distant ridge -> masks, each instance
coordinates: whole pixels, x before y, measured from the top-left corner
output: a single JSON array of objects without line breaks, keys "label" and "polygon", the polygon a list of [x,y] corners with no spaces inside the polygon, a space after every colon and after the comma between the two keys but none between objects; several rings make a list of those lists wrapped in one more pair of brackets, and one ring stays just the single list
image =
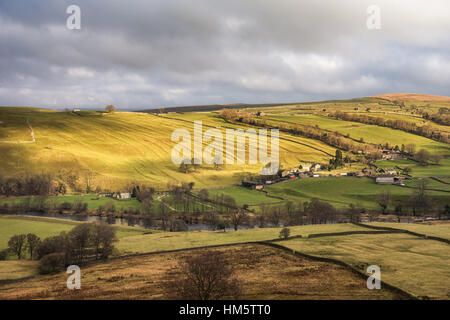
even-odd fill
[{"label": "distant ridge", "polygon": [[167,107],[162,107],[158,108],[141,110],[137,110],[138,112],[151,113],[157,113],[164,112],[162,113],[171,112],[196,112],[220,110],[226,108],[252,108],[263,107],[276,106],[291,105],[296,103],[282,103],[260,104],[247,104],[238,103],[234,104],[225,104],[205,105],[189,106]]},{"label": "distant ridge", "polygon": [[403,101],[410,101],[433,102],[450,102],[450,97],[445,96],[431,95],[424,94],[410,93],[391,93],[389,94],[384,94],[372,96],[372,97],[385,99],[391,101],[396,101],[394,100]]}]

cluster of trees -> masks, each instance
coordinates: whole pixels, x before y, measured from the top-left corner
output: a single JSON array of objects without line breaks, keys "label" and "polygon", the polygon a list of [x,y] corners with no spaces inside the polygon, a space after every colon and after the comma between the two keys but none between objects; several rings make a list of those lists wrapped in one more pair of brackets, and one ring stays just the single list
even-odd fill
[{"label": "cluster of trees", "polygon": [[0,194],[7,196],[42,195],[40,196],[63,195],[70,191],[91,193],[94,192],[99,193],[103,190],[98,186],[94,188],[93,183],[95,174],[88,170],[85,170],[77,173],[70,169],[60,169],[57,173],[51,173],[45,172],[36,174],[30,173],[21,173],[14,176],[6,177],[0,176]]},{"label": "cluster of trees", "polygon": [[283,225],[286,226],[310,224],[316,224],[335,223],[347,221],[358,221],[360,213],[365,212],[365,209],[351,204],[348,209],[338,210],[328,203],[313,198],[310,202],[296,203],[289,201],[283,204],[277,205],[265,205],[261,206],[261,213],[256,214],[250,223],[258,227],[277,226]]},{"label": "cluster of trees", "polygon": [[51,198],[44,196],[33,196],[24,198],[19,201],[8,204],[6,201],[3,205],[1,209],[6,212],[10,211],[17,212],[39,212],[44,213],[57,212],[62,213],[65,211],[71,211],[77,214],[83,213],[87,212],[88,207],[88,203],[83,201],[80,199],[76,199],[72,202],[65,201],[63,202],[57,202],[55,198]]},{"label": "cluster of trees", "polygon": [[364,114],[354,114],[338,111],[329,114],[329,116],[338,119],[348,121],[359,122],[367,124],[389,127],[390,128],[402,130],[408,132],[426,137],[432,139],[446,143],[450,143],[450,137],[448,133],[442,131],[435,127],[428,125],[419,126],[414,122],[399,119],[393,120],[380,117],[369,116]]},{"label": "cluster of trees", "polygon": [[230,109],[226,109],[221,112],[221,116],[226,120],[231,121],[237,121],[253,125],[262,126],[268,128],[275,128],[288,133],[318,140],[337,148],[355,153],[359,151],[366,153],[372,153],[376,151],[377,147],[373,145],[365,143],[362,141],[357,142],[350,138],[348,135],[346,136],[336,131],[332,132],[322,129],[317,125],[316,126],[293,124],[285,124],[277,123],[275,125],[264,118],[255,117],[252,113]]},{"label": "cluster of trees", "polygon": [[423,116],[424,118],[440,124],[450,126],[450,111],[448,108],[442,107],[444,108],[440,108],[438,113],[432,114],[425,113]]},{"label": "cluster of trees", "polygon": [[39,212],[44,213],[57,212],[62,213],[65,211],[72,211],[77,214],[87,212],[88,204],[80,199],[76,199],[72,202],[67,201],[61,202],[57,202],[55,198],[50,198],[43,196],[36,196],[34,197],[30,197],[24,198],[19,201],[9,204],[6,202],[3,204],[2,209],[7,212],[9,211],[18,212]]},{"label": "cluster of trees", "polygon": [[55,195],[61,193],[65,193],[65,186],[54,182],[52,175],[45,173],[40,174],[20,174],[16,176],[7,178],[0,176],[0,194],[7,196],[38,195],[42,196]]},{"label": "cluster of trees", "polygon": [[69,265],[74,264],[81,266],[88,261],[93,260],[101,260],[106,259],[113,253],[114,247],[114,243],[117,239],[113,228],[107,224],[89,223],[84,223],[75,227],[68,232],[62,232],[60,235],[46,238],[42,240],[37,236],[33,234],[21,234],[12,236],[8,243],[8,250],[5,252],[16,255],[20,260],[27,251],[30,259],[35,259],[40,260],[40,273],[47,273],[58,272]]},{"label": "cluster of trees", "polygon": [[15,235],[9,239],[8,244],[8,248],[0,252],[0,260],[5,260],[9,254],[13,254],[17,256],[19,260],[23,258],[24,254],[28,252],[30,259],[34,258],[36,254],[36,250],[41,242],[40,238],[34,234],[30,233],[28,234],[23,234]]},{"label": "cluster of trees", "polygon": [[413,189],[409,197],[404,201],[398,201],[397,203],[393,203],[392,194],[389,190],[381,191],[376,197],[376,201],[382,210],[382,214],[387,214],[389,205],[395,204],[394,214],[398,216],[407,215],[409,212],[413,216],[423,216],[432,213],[438,213],[439,217],[444,216],[450,216],[450,208],[449,204],[440,207],[438,203],[432,199],[427,190],[427,184],[426,180],[420,180],[416,188]]}]

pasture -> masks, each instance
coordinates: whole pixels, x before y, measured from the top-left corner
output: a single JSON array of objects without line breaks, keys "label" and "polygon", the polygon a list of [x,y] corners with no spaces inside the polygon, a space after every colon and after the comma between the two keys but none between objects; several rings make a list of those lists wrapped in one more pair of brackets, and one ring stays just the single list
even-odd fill
[{"label": "pasture", "polygon": [[280,242],[285,247],[316,256],[334,258],[343,261],[364,272],[368,265],[378,265],[381,269],[381,280],[398,287],[418,297],[427,297],[431,299],[450,299],[450,272],[449,268],[450,252],[448,244],[432,240],[427,240],[405,234],[384,234],[382,235],[354,235],[304,239],[297,239]]},{"label": "pasture", "polygon": [[[392,196],[392,201],[389,210],[393,210],[396,203],[403,203],[409,199],[412,189],[394,185],[380,185],[375,183],[374,179],[370,178],[337,177],[322,177],[320,178],[313,178],[289,180],[278,184],[265,187],[266,191],[273,195],[282,197],[288,200],[305,202],[313,198],[328,202],[338,208],[346,207],[351,203],[360,205],[368,209],[381,209],[374,200],[381,191],[390,191]],[[448,201],[448,192],[430,191],[429,195],[442,205]]]},{"label": "pasture", "polygon": [[346,269],[334,264],[314,261],[292,255],[281,250],[259,245],[247,245],[222,248],[147,255],[114,260],[85,267],[83,273],[82,290],[66,290],[67,273],[61,273],[54,275],[40,276],[25,282],[10,284],[0,284],[0,299],[146,299],[158,300],[171,298],[167,283],[182,275],[178,265],[185,257],[213,250],[218,250],[224,253],[229,265],[235,272],[236,278],[242,283],[242,299],[361,299],[365,300],[376,299],[402,299],[398,295],[385,289],[379,290],[367,290],[365,280]]},{"label": "pasture", "polygon": [[[4,124],[0,129],[0,136],[5,136],[8,141],[31,139],[27,121],[32,125],[36,141],[32,143],[0,143],[0,175],[9,176],[15,173],[24,172],[34,173],[49,172],[63,180],[72,174],[78,177],[78,188],[84,188],[88,178],[94,189],[98,186],[104,189],[119,190],[134,181],[160,189],[165,189],[168,182],[180,181],[189,182],[194,181],[197,188],[232,185],[240,181],[245,174],[259,172],[262,164],[226,165],[219,169],[214,169],[212,165],[203,165],[188,174],[179,171],[178,166],[171,161],[171,152],[176,143],[170,140],[174,129],[187,129],[193,136],[193,123],[145,113],[116,112],[111,114],[100,112],[80,112],[74,113],[54,111],[43,112],[32,108],[19,112],[12,108],[0,108],[0,120]],[[328,162],[329,154],[334,154],[335,149],[315,140],[288,136],[283,134],[280,143],[280,162],[287,167],[297,167],[300,161]],[[206,117],[211,125],[224,130],[226,123],[215,115],[208,113]],[[193,114],[190,118],[197,120],[197,114]],[[200,113],[199,120],[203,119],[206,115]]]}]

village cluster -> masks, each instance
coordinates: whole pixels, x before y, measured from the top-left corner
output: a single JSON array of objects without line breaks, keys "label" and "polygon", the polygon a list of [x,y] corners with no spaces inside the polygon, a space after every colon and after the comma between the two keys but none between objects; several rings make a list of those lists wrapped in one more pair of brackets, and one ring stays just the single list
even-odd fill
[{"label": "village cluster", "polygon": [[[393,168],[378,168],[372,165],[362,169],[361,171],[343,172],[331,174],[327,174],[321,169],[321,165],[317,163],[305,163],[298,166],[300,167],[287,170],[283,170],[276,176],[264,181],[254,181],[246,179],[242,180],[242,186],[257,190],[262,190],[265,185],[269,185],[291,179],[303,178],[344,177],[355,177],[359,178],[368,177],[373,178],[377,184],[388,184],[404,186],[404,181],[405,177],[401,176],[397,170]],[[402,155],[397,151],[383,150],[382,160],[397,160],[402,159]]]}]

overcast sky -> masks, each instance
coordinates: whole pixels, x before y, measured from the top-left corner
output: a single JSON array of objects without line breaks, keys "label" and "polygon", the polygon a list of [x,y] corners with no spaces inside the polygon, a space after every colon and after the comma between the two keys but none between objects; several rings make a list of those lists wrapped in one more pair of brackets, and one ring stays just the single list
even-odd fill
[{"label": "overcast sky", "polygon": [[[269,0],[85,0],[0,0],[0,105],[40,106],[60,108],[69,107],[102,107],[112,103],[120,109],[132,109],[205,104],[291,102],[357,97],[394,92],[408,92],[450,95],[450,0],[352,0]],[[81,7],[81,30],[70,30],[66,28],[67,8],[71,3]],[[373,4],[381,8],[381,30],[369,30],[366,25],[368,7]]]}]

